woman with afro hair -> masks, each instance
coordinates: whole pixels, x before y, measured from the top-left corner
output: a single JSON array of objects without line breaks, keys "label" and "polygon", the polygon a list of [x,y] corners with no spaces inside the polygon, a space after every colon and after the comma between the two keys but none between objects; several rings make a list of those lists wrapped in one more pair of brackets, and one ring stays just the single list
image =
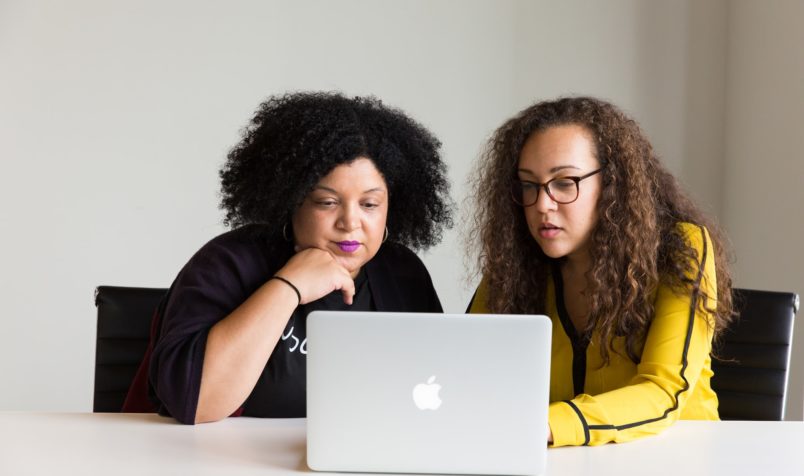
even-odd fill
[{"label": "woman with afro hair", "polygon": [[413,251],[437,244],[444,228],[452,225],[445,166],[439,155],[440,143],[431,133],[401,112],[371,97],[348,98],[336,93],[297,93],[273,97],[261,104],[238,145],[234,147],[220,173],[225,224],[234,228],[204,245],[181,270],[156,313],[150,349],[137,380],[148,381],[132,387],[123,411],[159,411],[187,424],[220,420],[233,414],[261,417],[305,417],[306,340],[305,317],[314,310],[443,312],[427,270]]},{"label": "woman with afro hair", "polygon": [[483,277],[470,306],[470,312],[547,314],[553,322],[548,442],[555,446],[623,442],[661,431],[678,419],[718,419],[718,400],[710,385],[712,341],[732,320],[731,283],[723,237],[687,196],[659,160],[639,126],[612,104],[589,97],[571,97],[534,104],[503,124],[493,136],[478,167],[475,180],[477,203],[470,241],[479,247],[478,267]]}]

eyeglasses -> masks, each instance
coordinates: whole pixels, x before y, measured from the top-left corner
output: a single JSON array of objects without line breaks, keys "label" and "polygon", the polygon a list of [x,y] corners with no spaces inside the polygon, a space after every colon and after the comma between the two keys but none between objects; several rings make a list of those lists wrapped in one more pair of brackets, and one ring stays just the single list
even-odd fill
[{"label": "eyeglasses", "polygon": [[559,204],[568,204],[576,201],[579,195],[579,182],[602,171],[602,169],[598,169],[582,176],[557,177],[543,184],[534,182],[515,179],[512,183],[511,193],[513,201],[519,205],[524,207],[528,207],[533,205],[537,202],[541,189],[544,189],[550,198],[555,202]]}]

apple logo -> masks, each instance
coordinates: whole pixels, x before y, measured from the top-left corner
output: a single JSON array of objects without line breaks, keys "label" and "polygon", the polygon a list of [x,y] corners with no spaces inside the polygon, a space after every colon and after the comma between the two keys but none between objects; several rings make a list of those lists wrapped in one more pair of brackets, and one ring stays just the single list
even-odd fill
[{"label": "apple logo", "polygon": [[441,385],[434,383],[436,376],[431,376],[427,381],[427,383],[418,383],[413,389],[412,395],[415,405],[422,410],[436,410],[441,406],[442,401],[438,394],[441,389]]}]

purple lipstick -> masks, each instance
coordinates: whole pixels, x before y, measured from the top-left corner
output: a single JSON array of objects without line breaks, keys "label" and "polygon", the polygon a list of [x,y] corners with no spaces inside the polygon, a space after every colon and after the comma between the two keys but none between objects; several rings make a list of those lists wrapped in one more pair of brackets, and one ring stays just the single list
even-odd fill
[{"label": "purple lipstick", "polygon": [[351,253],[357,250],[360,246],[360,242],[356,241],[342,241],[337,243],[340,250],[347,253]]}]

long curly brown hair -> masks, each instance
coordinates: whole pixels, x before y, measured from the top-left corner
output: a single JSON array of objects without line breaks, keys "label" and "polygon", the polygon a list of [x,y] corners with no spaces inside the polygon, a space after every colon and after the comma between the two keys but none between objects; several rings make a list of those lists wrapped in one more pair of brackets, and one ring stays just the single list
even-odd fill
[{"label": "long curly brown hair", "polygon": [[[547,284],[554,260],[546,256],[529,232],[522,208],[512,201],[510,192],[523,146],[533,134],[551,127],[571,124],[583,126],[594,140],[597,158],[602,168],[602,192],[597,205],[598,217],[590,242],[591,267],[586,274],[589,315],[584,335],[590,336],[596,330],[603,359],[607,364],[615,337],[624,336],[628,358],[638,363],[646,334],[654,314],[653,295],[660,283],[668,283],[675,292],[688,293],[691,286],[699,306],[710,314],[709,323],[717,337],[733,318],[730,277],[726,239],[715,223],[706,217],[687,195],[673,176],[661,163],[639,125],[611,103],[589,97],[570,97],[534,104],[503,124],[493,135],[476,167],[472,182],[476,199],[468,240],[470,247],[481,252],[477,255],[477,270],[483,274],[488,286],[487,307],[493,313],[544,313]],[[705,295],[706,286],[688,277],[697,275],[699,257],[677,226],[681,221],[707,227],[715,250],[717,297]]]}]

